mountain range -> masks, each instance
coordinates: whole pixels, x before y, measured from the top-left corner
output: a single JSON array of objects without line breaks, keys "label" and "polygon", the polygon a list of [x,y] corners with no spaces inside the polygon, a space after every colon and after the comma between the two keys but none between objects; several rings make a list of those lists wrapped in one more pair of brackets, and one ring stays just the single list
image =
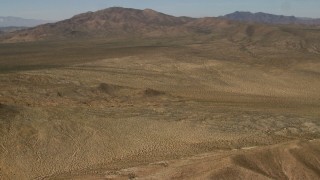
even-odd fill
[{"label": "mountain range", "polygon": [[14,17],[10,16],[6,17],[1,17],[0,15],[0,27],[32,27],[47,23],[52,22],[52,21],[45,20],[33,19],[26,19],[18,17]]},{"label": "mountain range", "polygon": [[227,20],[225,20],[214,18],[204,18],[176,17],[168,15],[149,9],[142,10],[127,8],[114,7],[94,12],[89,12],[77,15],[69,19],[58,22],[41,25],[36,27],[23,30],[13,33],[7,34],[5,39],[11,41],[29,41],[43,39],[53,39],[78,38],[90,38],[94,37],[99,38],[103,37],[106,38],[150,37],[169,36],[181,36],[196,32],[197,33],[204,34],[219,30],[221,26],[229,26]]},{"label": "mountain range", "polygon": [[[149,9],[141,10],[137,9],[114,7],[94,12],[89,12],[77,15],[69,19],[54,23],[50,23],[31,28],[21,30],[10,33],[6,33],[0,36],[0,42],[18,42],[25,41],[48,40],[81,39],[92,39],[96,38],[101,39],[117,39],[167,37],[165,38],[175,37],[203,37],[207,39],[215,39],[217,38],[226,39],[233,42],[249,42],[259,44],[277,44],[282,46],[299,47],[304,47],[317,41],[319,28],[315,27],[298,26],[282,26],[258,23],[254,23],[248,18],[250,23],[243,22],[245,18],[241,18],[243,13],[238,12],[217,18],[213,17],[198,18],[184,17],[177,17],[165,14]],[[293,22],[297,18],[291,17],[291,21],[287,17],[280,18],[272,15],[266,15],[266,19],[285,19],[281,22]],[[280,20],[271,20],[267,22],[279,24]],[[256,16],[265,17],[261,13]],[[239,21],[234,21],[238,17]]]},{"label": "mountain range", "polygon": [[294,24],[313,25],[320,25],[320,19],[306,18],[297,17],[293,16],[289,16],[277,15],[260,12],[256,13],[246,12],[242,12],[236,11],[236,12],[222,16],[221,17],[221,18],[225,18],[230,20],[246,22],[264,23],[271,24]]}]

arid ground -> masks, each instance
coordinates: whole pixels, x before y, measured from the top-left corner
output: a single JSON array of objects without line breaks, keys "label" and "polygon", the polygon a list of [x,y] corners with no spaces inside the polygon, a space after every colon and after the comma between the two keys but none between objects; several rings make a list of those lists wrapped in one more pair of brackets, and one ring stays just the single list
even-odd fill
[{"label": "arid ground", "polygon": [[311,52],[279,46],[242,45],[225,39],[214,39],[209,41],[199,38],[189,39],[167,39],[120,41],[116,42],[110,41],[38,42],[0,44],[0,179],[171,179],[320,179],[320,57],[317,51]]}]

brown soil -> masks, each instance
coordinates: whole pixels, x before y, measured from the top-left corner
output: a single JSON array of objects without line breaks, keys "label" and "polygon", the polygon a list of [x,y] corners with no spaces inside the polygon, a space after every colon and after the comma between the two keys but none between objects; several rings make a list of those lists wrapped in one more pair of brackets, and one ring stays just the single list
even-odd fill
[{"label": "brown soil", "polygon": [[[320,100],[320,71],[319,56],[309,52],[259,46],[243,48],[229,41],[218,40],[213,42],[182,45],[178,47],[139,47],[139,51],[126,47],[124,51],[114,50],[113,58],[106,52],[106,58],[102,58],[104,51],[95,49],[90,45],[87,50],[96,51],[96,56],[77,57],[61,50],[58,55],[58,62],[69,62],[67,58],[79,60],[53,68],[40,67],[25,69],[30,64],[55,62],[55,57],[48,51],[61,48],[49,43],[53,48],[37,50],[38,45],[16,45],[28,52],[24,59],[14,53],[14,45],[3,46],[9,53],[3,57],[13,59],[12,64],[1,59],[2,69],[8,67],[11,71],[3,70],[0,74],[0,179],[104,179],[108,178],[187,179],[319,179]],[[70,44],[70,49],[76,50],[80,45],[76,44],[74,48]],[[47,53],[54,58],[48,60]],[[102,46],[99,41],[97,48]],[[126,49],[129,54],[123,54]]]}]

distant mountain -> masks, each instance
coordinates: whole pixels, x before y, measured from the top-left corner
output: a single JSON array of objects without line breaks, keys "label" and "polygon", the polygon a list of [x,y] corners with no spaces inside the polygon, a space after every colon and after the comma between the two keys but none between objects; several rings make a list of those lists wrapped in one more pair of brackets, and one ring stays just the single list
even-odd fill
[{"label": "distant mountain", "polygon": [[10,26],[8,27],[0,27],[0,31],[4,33],[17,31],[20,30],[26,29],[29,27],[18,27]]},{"label": "distant mountain", "polygon": [[45,20],[27,19],[16,17],[1,17],[0,15],[0,27],[32,27],[47,23],[52,22],[50,21]]},{"label": "distant mountain", "polygon": [[181,36],[193,33],[207,34],[214,31],[218,31],[220,26],[222,27],[228,24],[228,20],[213,18],[205,18],[201,19],[186,17],[177,17],[165,14],[149,9],[140,10],[136,9],[116,7],[110,8],[94,12],[89,12],[77,15],[69,19],[55,23],[51,23],[19,31],[5,38],[9,41],[30,41],[42,39],[55,39],[53,40],[69,38],[102,38],[117,38],[140,37]]},{"label": "distant mountain", "polygon": [[[320,29],[314,25],[313,27],[303,25],[291,26],[278,26],[270,25],[270,23],[287,23],[296,22],[298,18],[278,17],[279,21],[274,15],[268,15],[260,20],[269,24],[258,23],[254,24],[250,23],[232,21],[225,17],[221,18],[208,17],[204,18],[176,17],[149,9],[142,10],[127,8],[114,7],[94,12],[89,12],[77,15],[69,19],[54,23],[46,24],[31,28],[16,31],[0,35],[0,42],[4,43],[28,41],[50,40],[91,39],[110,39],[114,40],[136,38],[151,38],[158,37],[172,38],[185,37],[211,40],[222,39],[229,42],[238,44],[241,47],[252,45],[253,46],[261,45],[262,46],[277,46],[287,48],[301,49],[310,51],[320,53],[319,45],[320,43]],[[258,13],[259,17],[264,17],[264,15]],[[249,21],[258,21],[253,18]],[[308,21],[311,19],[303,19]]]},{"label": "distant mountain", "polygon": [[246,12],[241,12],[237,11],[235,12],[221,17],[231,20],[245,22],[268,23],[266,24],[295,24],[314,25],[320,25],[320,19],[305,18],[301,18],[293,16],[274,15],[260,12],[256,13]]}]

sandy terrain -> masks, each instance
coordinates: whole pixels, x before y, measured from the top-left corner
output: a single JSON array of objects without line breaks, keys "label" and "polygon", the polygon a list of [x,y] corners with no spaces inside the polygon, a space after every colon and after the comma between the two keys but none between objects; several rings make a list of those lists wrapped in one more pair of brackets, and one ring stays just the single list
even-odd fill
[{"label": "sandy terrain", "polygon": [[283,60],[283,53],[273,49],[268,57],[268,50],[255,49],[256,57],[231,45],[227,48],[234,54],[225,54],[222,47],[214,44],[200,45],[195,44],[184,47],[150,49],[147,53],[133,53],[117,57],[103,58],[88,62],[83,62],[56,68],[42,68],[26,71],[4,72],[0,74],[0,179],[106,179],[110,178],[181,179],[268,179],[320,179],[320,118],[320,63],[316,55],[306,56],[302,53],[291,51]]},{"label": "sandy terrain", "polygon": [[111,171],[101,169],[83,174],[79,171],[77,175],[54,177],[60,179],[126,179],[130,178],[145,179],[319,179],[319,171],[318,166],[319,158],[318,154],[319,150],[319,140],[312,141],[294,141],[266,147],[251,147],[239,149],[235,149],[230,151],[215,151],[211,153],[202,154],[177,160],[165,161],[161,161],[143,166],[134,167]]}]

